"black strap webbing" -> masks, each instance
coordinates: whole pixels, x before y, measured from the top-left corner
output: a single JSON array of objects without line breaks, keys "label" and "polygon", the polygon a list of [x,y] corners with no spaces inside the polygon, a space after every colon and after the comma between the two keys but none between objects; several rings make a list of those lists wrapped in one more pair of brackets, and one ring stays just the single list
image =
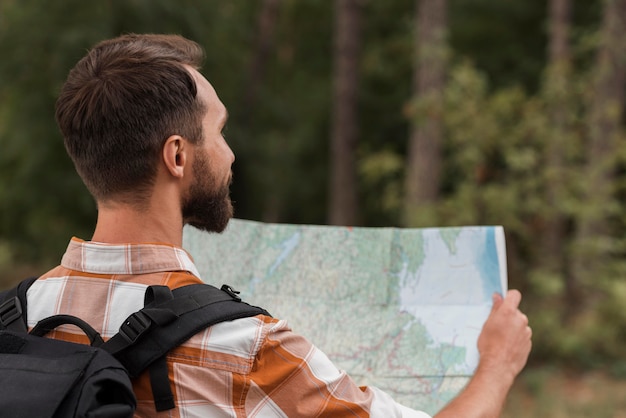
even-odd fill
[{"label": "black strap webbing", "polygon": [[218,323],[261,314],[271,316],[264,309],[250,305],[244,302],[229,288],[222,290],[206,284],[198,284],[181,287],[172,291],[174,298],[161,304],[148,306],[130,316],[122,325],[119,333],[106,342],[102,347],[113,354],[125,365],[131,376],[136,377],[152,363],[202,330]]},{"label": "black strap webbing", "polygon": [[158,359],[149,366],[149,374],[152,392],[156,410],[160,412],[161,411],[172,409],[175,407],[174,396],[172,392],[168,374],[167,357],[164,355]]},{"label": "black strap webbing", "polygon": [[[174,396],[171,387],[168,373],[167,358],[165,354],[148,367],[152,394],[157,412],[173,409],[175,407]],[[172,291],[166,286],[155,286],[148,287],[145,293],[144,300],[144,306],[159,305],[173,299]],[[153,319],[158,323],[162,323],[168,321],[161,312],[157,319]],[[152,314],[157,316],[157,313]]]},{"label": "black strap webbing", "polygon": [[4,297],[0,298],[0,328],[18,332],[27,332],[27,299],[26,294],[31,285],[37,280],[37,277],[31,277],[24,280],[17,285],[2,294]]}]

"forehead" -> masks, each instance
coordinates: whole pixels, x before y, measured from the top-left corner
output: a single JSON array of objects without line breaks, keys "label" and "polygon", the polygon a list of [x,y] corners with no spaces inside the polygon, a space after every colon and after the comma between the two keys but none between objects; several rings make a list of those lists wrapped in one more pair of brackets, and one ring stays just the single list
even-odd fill
[{"label": "forehead", "polygon": [[195,69],[189,66],[186,66],[195,81],[197,88],[197,94],[198,98],[206,107],[208,116],[218,121],[226,119],[227,111],[225,107],[218,97],[216,91],[206,78]]}]

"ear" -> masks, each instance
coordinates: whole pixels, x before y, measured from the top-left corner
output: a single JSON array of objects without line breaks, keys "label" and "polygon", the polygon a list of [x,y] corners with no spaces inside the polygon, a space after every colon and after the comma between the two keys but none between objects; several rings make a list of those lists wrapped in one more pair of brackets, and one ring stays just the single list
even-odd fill
[{"label": "ear", "polygon": [[174,177],[178,178],[182,178],[184,174],[184,170],[188,160],[187,159],[189,145],[186,140],[179,135],[172,135],[166,140],[162,150],[162,155],[164,164],[169,173]]}]

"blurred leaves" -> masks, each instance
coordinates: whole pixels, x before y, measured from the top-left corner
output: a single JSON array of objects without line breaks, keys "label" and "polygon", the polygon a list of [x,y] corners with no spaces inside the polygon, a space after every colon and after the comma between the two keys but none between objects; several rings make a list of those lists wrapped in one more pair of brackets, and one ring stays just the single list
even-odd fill
[{"label": "blurred leaves", "polygon": [[[626,147],[622,146],[596,167],[616,167],[610,202],[587,199],[585,193],[591,186],[585,167],[590,128],[588,114],[602,1],[574,1],[573,64],[568,73],[546,68],[546,3],[541,1],[450,0],[450,63],[443,110],[445,129],[444,174],[441,200],[413,215],[416,226],[488,224],[503,225],[508,238],[510,285],[524,290],[524,304],[535,330],[534,360],[593,366],[608,361],[625,365],[626,319],[623,307],[626,302]],[[96,41],[128,32],[176,32],[202,43],[207,53],[203,71],[231,113],[225,136],[235,152],[233,198],[238,218],[303,223],[325,223],[331,86],[332,4],[311,0],[281,0],[263,76],[251,86],[261,1],[133,0],[80,1],[6,0],[0,2],[0,185],[0,270],[27,263],[42,269],[55,264],[72,234],[89,239],[97,210],[66,155],[53,118],[55,97],[70,68]],[[422,98],[411,97],[415,0],[364,1],[363,42],[359,96],[360,133],[358,154],[360,213],[364,226],[400,226],[408,126],[411,119],[429,113]],[[582,252],[601,252],[609,257],[583,284],[590,308],[571,321],[565,317],[563,297],[569,272],[546,269],[541,261],[554,255],[542,253],[537,244],[551,215],[565,218],[567,239],[560,253],[570,262]],[[578,220],[599,215],[607,219],[610,231],[582,245],[574,245],[571,239]],[[556,130],[550,118],[551,107],[564,101],[567,130]],[[621,109],[607,103],[606,114],[621,118],[618,144],[625,142]],[[554,204],[545,199],[548,183],[563,178]],[[557,144],[563,164],[555,167],[546,156],[553,144]],[[255,104],[249,107],[245,99],[253,87],[258,94]]]}]

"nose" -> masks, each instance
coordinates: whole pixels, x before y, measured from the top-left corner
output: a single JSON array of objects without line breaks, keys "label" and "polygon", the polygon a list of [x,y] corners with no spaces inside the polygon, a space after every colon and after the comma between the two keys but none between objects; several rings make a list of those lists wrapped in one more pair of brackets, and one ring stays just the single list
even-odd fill
[{"label": "nose", "polygon": [[234,163],[235,159],[235,157],[234,153],[231,148],[227,145],[226,146],[228,150],[230,162],[231,166]]}]

